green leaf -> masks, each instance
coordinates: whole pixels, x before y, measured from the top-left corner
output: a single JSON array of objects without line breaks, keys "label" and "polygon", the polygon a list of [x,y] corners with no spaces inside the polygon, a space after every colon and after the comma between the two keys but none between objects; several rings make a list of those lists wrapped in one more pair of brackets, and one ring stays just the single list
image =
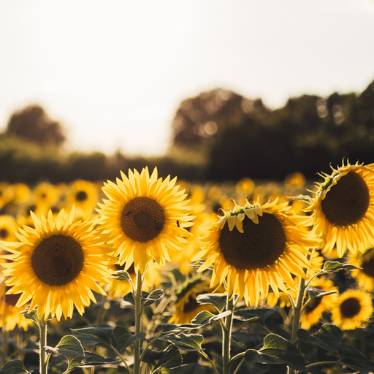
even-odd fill
[{"label": "green leaf", "polygon": [[193,364],[189,364],[178,366],[177,368],[171,369],[168,370],[169,373],[182,374],[211,374],[212,372],[210,368],[206,366],[202,366],[202,365],[195,363],[191,363]]},{"label": "green leaf", "polygon": [[113,331],[113,337],[117,345],[119,351],[121,352],[125,350],[128,345],[127,346],[128,341],[132,338],[132,334],[124,327],[120,326],[116,326]]},{"label": "green leaf", "polygon": [[237,311],[234,315],[234,319],[236,319],[245,322],[243,321],[252,322],[259,322],[265,325],[266,320],[271,316],[272,318],[276,318],[280,320],[282,320],[282,318],[279,313],[273,309],[269,308],[263,308],[261,309],[245,309]]},{"label": "green leaf", "polygon": [[336,290],[329,291],[325,291],[315,288],[309,288],[307,291],[309,295],[310,299],[309,300],[313,299],[313,298],[326,296],[331,294],[338,293],[338,291]]},{"label": "green leaf", "polygon": [[173,368],[177,367],[181,365],[183,361],[181,354],[178,348],[169,346],[164,352],[163,354],[157,363],[153,370],[164,367],[165,368]]},{"label": "green leaf", "polygon": [[5,364],[0,371],[0,374],[28,374],[34,372],[32,371],[28,371],[24,366],[23,362],[20,360],[13,360],[6,363]]},{"label": "green leaf", "polygon": [[266,336],[264,340],[264,346],[259,352],[267,355],[281,360],[289,366],[298,370],[305,370],[305,364],[304,359],[302,355],[295,345],[278,335],[271,333]]},{"label": "green leaf", "polygon": [[135,305],[135,300],[132,292],[130,292],[126,294],[123,298],[124,301],[129,303],[133,305]]},{"label": "green leaf", "polygon": [[325,272],[335,272],[341,270],[350,270],[361,269],[351,264],[347,264],[336,261],[326,261],[323,266],[323,269],[321,269]]},{"label": "green leaf", "polygon": [[217,315],[212,313],[208,311],[200,311],[202,312],[198,313],[191,322],[198,325],[203,326],[207,325],[215,321],[226,317],[231,314],[231,311],[226,311]]},{"label": "green leaf", "polygon": [[324,324],[316,334],[312,335],[306,330],[300,329],[297,332],[298,339],[304,342],[313,344],[318,346],[326,350],[331,351],[337,351],[340,349],[340,345],[343,337],[343,333],[340,328],[334,325],[328,324]]},{"label": "green leaf", "polygon": [[153,291],[145,298],[144,297],[142,302],[144,306],[146,306],[150,305],[159,300],[163,297],[164,293],[165,292],[161,289],[157,289]]},{"label": "green leaf", "polygon": [[201,344],[203,340],[203,336],[199,334],[184,334],[182,333],[178,335],[174,334],[170,334],[163,338],[160,338],[160,340],[168,341],[173,344],[178,348],[185,351],[194,351],[201,350]]},{"label": "green leaf", "polygon": [[112,327],[103,327],[99,328],[89,327],[88,328],[76,329],[70,329],[73,333],[80,341],[83,345],[88,346],[98,345],[105,346],[111,346],[111,340],[113,329]]},{"label": "green leaf", "polygon": [[264,354],[259,351],[253,350],[254,349],[250,349],[246,351],[245,356],[245,360],[251,363],[272,364],[283,364],[285,361],[282,359],[265,354]]},{"label": "green leaf", "polygon": [[107,364],[118,364],[120,361],[118,359],[112,358],[108,358],[95,354],[86,351],[85,354],[85,358],[84,363],[79,367],[92,366],[101,366]]},{"label": "green leaf", "polygon": [[166,323],[158,326],[155,332],[160,333],[161,332],[164,336],[169,334],[178,333],[182,331],[188,331],[199,328],[199,326],[195,324],[170,324]]},{"label": "green leaf", "polygon": [[339,352],[344,357],[339,361],[343,364],[354,370],[364,371],[365,372],[374,372],[374,363],[368,359],[359,351],[352,347],[345,344],[341,344]]},{"label": "green leaf", "polygon": [[214,306],[220,314],[224,310],[226,305],[227,295],[225,294],[201,294],[203,295],[198,295],[196,299],[198,303],[202,305],[207,304]]},{"label": "green leaf", "polygon": [[92,366],[101,366],[107,364],[118,364],[120,361],[118,359],[112,358],[108,358],[95,354],[85,351],[85,358],[84,363],[79,367]]}]

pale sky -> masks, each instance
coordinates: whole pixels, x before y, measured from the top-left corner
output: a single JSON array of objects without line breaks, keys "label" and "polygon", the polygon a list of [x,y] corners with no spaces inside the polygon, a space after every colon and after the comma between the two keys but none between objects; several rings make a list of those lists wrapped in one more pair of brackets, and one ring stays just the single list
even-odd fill
[{"label": "pale sky", "polygon": [[180,102],[184,99],[218,87],[233,90],[249,98],[261,97],[270,108],[282,107],[288,98],[306,93],[328,96],[332,92],[361,92],[374,78],[374,0],[158,0],[140,1],[112,0],[0,0],[0,131],[4,130],[11,113],[30,104],[37,103],[43,106],[52,118],[61,122],[66,130],[68,150],[99,151],[111,154],[120,149],[126,154],[160,155],[167,150],[171,133],[171,121]]}]

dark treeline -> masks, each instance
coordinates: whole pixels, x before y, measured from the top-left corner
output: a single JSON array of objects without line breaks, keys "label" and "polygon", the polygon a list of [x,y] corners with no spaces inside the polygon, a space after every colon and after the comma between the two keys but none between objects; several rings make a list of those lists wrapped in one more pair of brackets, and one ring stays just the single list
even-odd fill
[{"label": "dark treeline", "polygon": [[55,183],[66,182],[79,178],[95,181],[113,179],[119,175],[119,170],[125,171],[129,168],[158,167],[160,176],[170,175],[194,181],[240,179],[245,176],[264,179],[282,179],[288,174],[298,170],[313,180],[319,171],[329,171],[329,163],[335,166],[341,163],[342,158],[348,158],[352,164],[357,161],[368,163],[374,162],[374,80],[362,93],[332,94],[325,99],[311,94],[289,99],[283,108],[271,110],[264,105],[261,99],[251,100],[231,91],[220,89],[204,92],[196,97],[184,100],[177,110],[172,123],[172,137],[169,150],[165,156],[148,158],[138,157],[129,157],[118,152],[110,156],[97,152],[89,154],[79,153],[65,154],[61,148],[66,138],[60,123],[49,118],[44,109],[37,105],[30,106],[13,114],[10,118],[5,132],[0,136],[0,179],[4,181],[34,183],[45,179]]}]

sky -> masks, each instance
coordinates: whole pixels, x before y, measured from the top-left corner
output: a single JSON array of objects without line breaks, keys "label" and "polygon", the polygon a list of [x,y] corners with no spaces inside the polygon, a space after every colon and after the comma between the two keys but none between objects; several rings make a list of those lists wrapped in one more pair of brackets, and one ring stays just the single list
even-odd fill
[{"label": "sky", "polygon": [[342,93],[363,91],[374,78],[374,0],[179,0],[137,1],[113,0],[107,1],[99,0],[0,0],[0,131],[4,131],[10,114],[31,104],[41,104],[50,117],[63,125],[68,140],[66,146],[67,151],[100,151],[110,155],[120,149],[125,155],[163,155],[170,144],[172,119],[181,101],[217,87],[232,90],[251,99],[261,97],[266,105],[273,109],[282,107],[289,98],[306,93],[326,96],[336,91]]}]

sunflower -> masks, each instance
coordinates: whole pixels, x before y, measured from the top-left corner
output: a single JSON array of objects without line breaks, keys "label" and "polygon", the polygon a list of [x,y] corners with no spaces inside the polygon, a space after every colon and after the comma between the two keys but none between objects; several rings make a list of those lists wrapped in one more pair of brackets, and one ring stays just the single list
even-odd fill
[{"label": "sunflower", "polygon": [[191,234],[184,228],[191,226],[193,217],[189,215],[190,209],[187,205],[186,195],[176,184],[176,178],[170,181],[170,175],[164,180],[158,177],[157,168],[155,168],[151,176],[149,176],[148,168],[143,168],[140,174],[136,170],[130,171],[128,178],[121,172],[122,180],[117,179],[117,184],[110,181],[104,184],[103,191],[108,198],[104,200],[104,204],[99,204],[100,209],[96,210],[102,215],[100,221],[103,230],[111,236],[114,247],[118,249],[116,253],[119,257],[121,265],[125,264],[127,270],[133,262],[136,272],[140,271],[143,275],[147,264],[153,259],[159,264],[164,265],[166,261],[171,261],[169,251],[180,251],[186,242],[185,238]]},{"label": "sunflower", "polygon": [[356,269],[351,272],[352,276],[357,279],[359,288],[363,289],[367,291],[374,291],[374,248],[369,248],[366,252],[357,254],[353,256],[353,255],[349,256],[348,262],[356,266],[361,269]]},{"label": "sunflower", "polygon": [[358,290],[349,290],[339,296],[339,297],[335,306],[332,312],[332,319],[335,324],[345,330],[351,330],[361,327],[363,323],[367,322],[373,313],[372,299],[370,294],[366,292]]},{"label": "sunflower", "polygon": [[55,186],[47,182],[42,182],[37,185],[34,189],[33,194],[35,196],[37,205],[41,204],[45,206],[50,207],[54,205],[58,201],[60,193],[59,194],[59,189]]},{"label": "sunflower", "polygon": [[71,205],[75,205],[76,211],[82,215],[87,216],[92,213],[95,208],[97,204],[98,198],[98,191],[96,185],[88,181],[82,180],[75,180],[70,186],[70,188],[66,198],[67,203]]},{"label": "sunflower", "polygon": [[224,216],[214,225],[210,228],[207,236],[203,240],[206,246],[193,259],[194,261],[205,259],[205,263],[200,266],[199,271],[207,269],[214,263],[211,281],[211,288],[226,283],[228,295],[239,294],[240,299],[244,298],[247,305],[255,305],[259,300],[268,297],[269,284],[278,298],[279,296],[279,289],[289,293],[288,289],[295,290],[296,286],[290,274],[298,275],[305,278],[305,274],[302,269],[310,267],[310,263],[306,258],[307,248],[318,246],[318,242],[309,231],[303,230],[297,225],[299,217],[292,215],[288,203],[278,204],[276,200],[262,205],[248,203],[243,207],[236,205],[233,211],[224,212]]},{"label": "sunflower", "polygon": [[14,217],[10,215],[1,215],[0,218],[0,240],[5,241],[12,241],[16,240],[16,237],[14,233],[18,228],[16,221]]},{"label": "sunflower", "polygon": [[[333,308],[337,295],[336,293],[324,296],[318,297],[313,299],[307,304],[300,317],[301,327],[304,329],[310,329],[313,325],[317,324],[322,317],[323,312],[329,312]],[[323,276],[319,278],[314,278],[311,283],[312,287],[326,292],[329,291],[337,291],[337,289],[334,285],[332,281],[328,279]]]},{"label": "sunflower", "polygon": [[18,300],[20,295],[6,295],[6,291],[10,288],[3,283],[0,283],[0,323],[5,329],[5,331],[12,331],[16,326],[21,329],[27,331],[30,324],[31,326],[33,322],[29,319],[25,318],[21,313],[24,308],[18,308],[15,306]]},{"label": "sunflower", "polygon": [[347,248],[354,254],[359,251],[364,252],[370,245],[374,245],[374,164],[365,165],[357,163],[351,166],[348,161],[346,166],[343,161],[342,166],[336,169],[332,168],[332,175],[324,174],[324,183],[317,183],[317,189],[312,205],[305,210],[313,212],[310,223],[313,227],[316,234],[326,241],[322,251],[329,253],[336,246],[339,257],[343,256]]},{"label": "sunflower", "polygon": [[213,307],[209,305],[200,305],[196,300],[198,295],[208,293],[210,293],[209,282],[205,280],[200,277],[196,277],[186,281],[186,283],[182,286],[181,290],[177,294],[177,299],[175,307],[175,311],[172,317],[170,318],[169,323],[182,324],[187,323],[191,323],[191,321],[196,315],[202,311],[214,311]]},{"label": "sunflower", "polygon": [[21,243],[2,243],[2,247],[12,254],[5,256],[11,261],[2,265],[6,268],[3,272],[6,277],[5,283],[12,287],[6,294],[22,294],[15,306],[20,307],[30,301],[30,309],[37,307],[38,316],[45,319],[56,316],[59,321],[63,314],[65,318],[72,317],[74,306],[75,305],[79,313],[83,314],[85,306],[90,305],[90,300],[96,302],[92,290],[105,295],[104,291],[96,282],[109,283],[105,277],[109,276],[108,266],[113,260],[110,253],[114,250],[105,243],[105,237],[99,236],[92,228],[92,220],[74,222],[74,208],[68,216],[62,209],[56,218],[49,210],[47,218],[42,214],[40,220],[32,213],[35,229],[25,226],[16,234]]}]

